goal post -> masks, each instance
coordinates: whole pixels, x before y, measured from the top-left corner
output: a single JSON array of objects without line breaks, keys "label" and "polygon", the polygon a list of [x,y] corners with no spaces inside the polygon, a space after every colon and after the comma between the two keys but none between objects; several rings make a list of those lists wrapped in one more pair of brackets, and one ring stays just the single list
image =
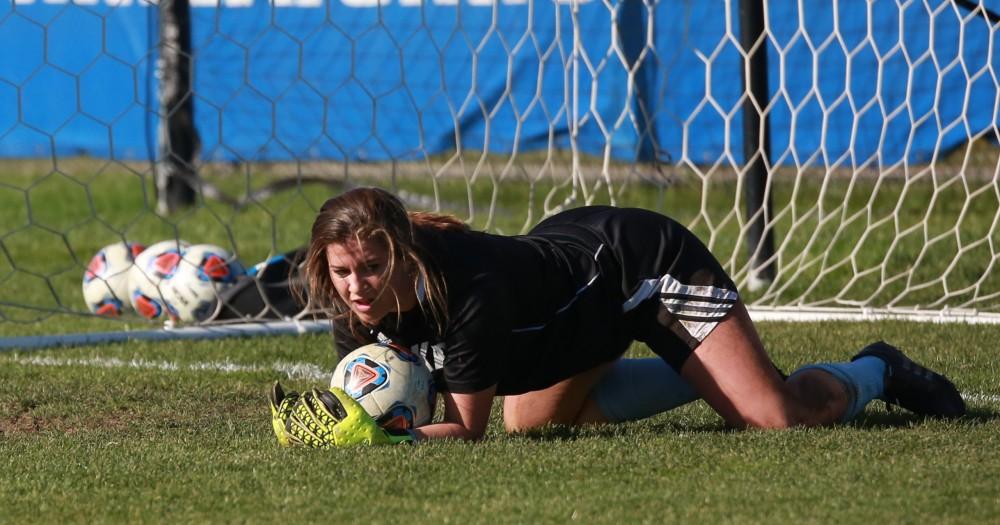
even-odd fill
[{"label": "goal post", "polygon": [[[997,4],[986,0],[760,0],[162,0],[0,0],[0,42],[20,51],[0,63],[0,336],[110,329],[87,314],[79,287],[88,260],[100,247],[121,240],[177,239],[222,245],[249,266],[305,244],[312,215],[330,193],[365,184],[393,189],[411,208],[451,212],[477,228],[508,234],[523,233],[546,216],[568,207],[602,203],[653,209],[675,217],[701,237],[736,281],[753,313],[761,318],[895,318],[989,322],[1000,320],[998,102],[1000,95]],[[192,207],[156,204],[167,194],[170,172],[197,183],[174,197]],[[158,29],[167,18],[189,23],[187,30]],[[135,316],[123,319],[130,327],[147,326]]]},{"label": "goal post", "polygon": [[771,158],[771,144],[769,118],[761,106],[769,97],[767,48],[764,44],[767,33],[763,1],[743,1],[739,3],[740,23],[740,42],[744,55],[742,88],[745,95],[742,105],[743,135],[742,144],[745,185],[745,206],[747,246],[749,257],[749,275],[746,285],[752,290],[756,290],[774,281],[775,275],[774,246],[774,233],[768,226],[772,210],[772,195],[767,191],[768,163]]},{"label": "goal post", "polygon": [[157,64],[159,124],[158,129],[158,152],[155,170],[155,184],[157,200],[157,212],[165,215],[193,205],[196,199],[197,175],[195,164],[200,143],[198,130],[194,121],[194,103],[192,89],[192,63],[190,5],[188,0],[161,0],[158,5],[159,21],[158,57]]}]

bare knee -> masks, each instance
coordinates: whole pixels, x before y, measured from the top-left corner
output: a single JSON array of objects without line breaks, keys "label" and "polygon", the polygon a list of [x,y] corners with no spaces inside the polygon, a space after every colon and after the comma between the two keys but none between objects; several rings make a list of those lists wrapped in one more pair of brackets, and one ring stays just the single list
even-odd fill
[{"label": "bare knee", "polygon": [[514,433],[526,431],[535,428],[526,421],[524,421],[520,414],[513,410],[509,410],[505,403],[504,412],[504,428],[507,433]]},{"label": "bare knee", "polygon": [[525,397],[517,396],[510,396],[505,398],[503,414],[504,418],[504,428],[507,433],[515,433],[528,431],[539,428],[549,424],[565,424],[557,410],[553,410],[549,407],[542,408]]},{"label": "bare knee", "polygon": [[504,423],[504,427],[506,432],[510,434],[519,433],[529,431],[534,429],[539,428],[544,425],[529,425],[524,423],[520,421],[512,421],[506,418],[505,417]]},{"label": "bare knee", "polygon": [[741,428],[774,429],[784,429],[793,427],[800,424],[799,418],[796,415],[796,411],[788,407],[786,403],[781,404],[763,409],[757,409],[752,413],[744,414],[740,414],[732,421],[727,420],[727,424],[734,427]]},{"label": "bare knee", "polygon": [[604,422],[602,418],[590,413],[595,410],[585,403],[583,408],[578,410],[574,407],[557,405],[541,408],[535,404],[522,399],[511,399],[510,403],[505,399],[504,408],[504,428],[507,433],[516,433],[529,431],[541,428],[548,425],[561,425],[572,426]]},{"label": "bare knee", "polygon": [[799,426],[814,426],[830,424],[839,420],[846,409],[846,395],[841,384],[828,379],[821,371],[815,375],[810,371],[792,377],[781,390],[781,398],[771,403],[757,404],[752,412],[743,414],[738,413],[727,419],[727,424],[741,428],[784,429]]},{"label": "bare knee", "polygon": [[540,417],[536,414],[528,415],[515,413],[509,415],[505,410],[504,419],[504,428],[507,433],[519,433],[534,430],[552,424],[570,424],[551,417]]},{"label": "bare knee", "polygon": [[843,387],[835,381],[831,381],[823,372],[806,371],[791,378],[770,395],[765,395],[761,402],[750,405],[750,409],[744,413],[733,412],[732,421],[726,420],[729,425],[744,428],[783,429],[799,426],[813,426],[827,424],[838,420],[844,409],[844,396]]},{"label": "bare knee", "polygon": [[505,430],[509,433],[526,431],[552,424],[565,425],[576,425],[582,413],[586,412],[588,395],[598,381],[613,363],[605,363],[544,389],[505,397],[503,406]]}]

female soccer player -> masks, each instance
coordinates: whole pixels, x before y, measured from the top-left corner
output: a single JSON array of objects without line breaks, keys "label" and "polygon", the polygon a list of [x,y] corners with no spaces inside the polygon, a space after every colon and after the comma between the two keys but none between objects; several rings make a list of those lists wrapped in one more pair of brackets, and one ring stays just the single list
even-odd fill
[{"label": "female soccer player", "polygon": [[[506,430],[519,431],[554,423],[569,425],[632,420],[649,416],[698,398],[704,399],[730,426],[777,428],[830,424],[852,420],[872,399],[880,398],[924,416],[953,417],[965,414],[964,402],[952,382],[912,361],[883,341],[867,346],[851,362],[807,365],[785,379],[769,359],[733,283],[704,245],[679,223],[651,211],[598,206],[573,209],[550,217],[524,236],[503,236],[473,231],[450,216],[407,212],[397,197],[377,188],[354,189],[325,202],[314,222],[305,267],[310,299],[332,314],[336,346],[341,356],[364,344],[381,341],[408,347],[426,359],[445,402],[443,421],[414,429],[411,438],[482,438],[495,396],[502,396]],[[660,359],[627,359],[621,357],[633,341],[644,342]],[[364,439],[343,437],[334,444],[351,444]],[[346,399],[347,415],[361,409]]]}]

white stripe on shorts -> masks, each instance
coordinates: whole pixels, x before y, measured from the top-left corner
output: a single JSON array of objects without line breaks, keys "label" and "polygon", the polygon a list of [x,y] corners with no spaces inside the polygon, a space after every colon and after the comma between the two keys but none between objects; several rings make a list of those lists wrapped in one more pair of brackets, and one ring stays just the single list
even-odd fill
[{"label": "white stripe on shorts", "polygon": [[623,312],[627,313],[644,301],[658,295],[663,306],[678,319],[682,326],[698,341],[702,341],[724,317],[738,298],[738,294],[732,290],[710,286],[685,284],[668,274],[658,279],[648,279],[642,282],[638,289],[623,305]]}]

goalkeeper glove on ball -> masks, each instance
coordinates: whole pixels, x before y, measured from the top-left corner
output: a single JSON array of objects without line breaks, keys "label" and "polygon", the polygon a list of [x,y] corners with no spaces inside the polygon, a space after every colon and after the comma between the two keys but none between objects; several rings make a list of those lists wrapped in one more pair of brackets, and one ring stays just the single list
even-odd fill
[{"label": "goalkeeper glove on ball", "polygon": [[286,394],[279,383],[275,381],[269,393],[269,402],[272,419],[272,427],[280,445],[287,447],[293,444],[289,435],[286,430],[286,424],[291,415],[294,406],[301,396],[296,392],[291,391]]},{"label": "goalkeeper glove on ball", "polygon": [[[283,445],[300,445],[318,448],[343,447],[365,444],[369,445],[390,444],[415,441],[411,432],[399,434],[389,432],[379,426],[358,402],[341,389],[335,387],[328,390],[312,390],[296,397],[289,408],[284,402],[292,393],[282,399],[277,394],[282,391],[277,383],[272,390],[272,420],[279,442]],[[283,417],[284,424],[280,429],[278,423]]]}]

